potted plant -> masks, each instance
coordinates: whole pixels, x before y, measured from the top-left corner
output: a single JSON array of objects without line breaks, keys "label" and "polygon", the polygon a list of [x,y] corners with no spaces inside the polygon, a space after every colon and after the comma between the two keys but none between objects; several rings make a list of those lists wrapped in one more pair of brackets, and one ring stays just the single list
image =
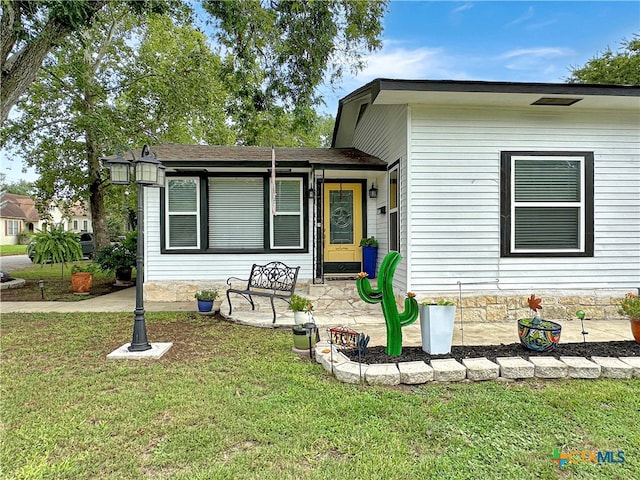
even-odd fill
[{"label": "potted plant", "polygon": [[423,302],[420,306],[420,319],[422,342],[422,350],[430,354],[447,354],[451,352],[456,307],[454,303],[446,300],[441,300],[436,303]]},{"label": "potted plant", "polygon": [[127,286],[131,284],[131,276],[132,268],[136,265],[137,243],[137,231],[131,231],[123,239],[99,250],[96,254],[94,260],[105,271],[115,273],[116,277],[116,285],[123,286]]},{"label": "potted plant", "polygon": [[207,313],[212,311],[214,302],[218,296],[218,290],[200,290],[195,293],[194,296],[197,300],[198,312],[203,313]]},{"label": "potted plant", "polygon": [[538,313],[542,308],[542,299],[532,294],[528,299],[528,304],[533,313],[533,318],[518,319],[518,334],[522,345],[530,350],[548,352],[556,349],[560,339],[561,329],[561,325],[555,322],[541,319]]},{"label": "potted plant", "polygon": [[301,325],[313,321],[312,313],[313,311],[313,305],[309,299],[296,294],[292,294],[289,304],[290,309],[294,312],[294,320],[296,325]]},{"label": "potted plant", "polygon": [[93,276],[95,272],[95,265],[90,263],[88,264],[74,264],[72,267],[71,281],[73,293],[80,295],[89,295],[93,282]]},{"label": "potted plant", "polygon": [[632,333],[636,342],[640,344],[640,298],[637,294],[631,293],[627,293],[621,303],[618,313],[629,317]]},{"label": "potted plant", "polygon": [[45,227],[42,231],[35,233],[32,240],[28,247],[28,255],[34,263],[44,264],[47,263],[61,263],[61,278],[64,274],[64,267],[68,262],[82,259],[82,250],[81,245],[75,233],[64,230],[63,225],[52,225],[48,231]]},{"label": "potted plant", "polygon": [[370,279],[376,277],[376,270],[378,246],[378,242],[374,236],[362,238],[359,245],[362,249],[363,267],[363,271],[367,273]]}]

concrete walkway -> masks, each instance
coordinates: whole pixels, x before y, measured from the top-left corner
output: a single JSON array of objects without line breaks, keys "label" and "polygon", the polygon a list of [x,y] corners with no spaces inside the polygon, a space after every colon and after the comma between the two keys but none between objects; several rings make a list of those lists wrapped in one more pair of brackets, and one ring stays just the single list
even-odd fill
[{"label": "concrete walkway", "polygon": [[[71,312],[132,312],[135,308],[135,288],[131,287],[114,293],[76,302],[1,302],[0,313],[5,314],[14,312],[23,313],[50,312],[60,313]],[[453,345],[475,345],[506,344],[519,342],[516,322],[473,323],[455,324]],[[383,314],[353,317],[342,312],[319,312],[313,316],[315,321],[320,328],[322,338],[326,339],[326,328],[344,326],[370,336],[370,345],[386,345],[386,329]],[[587,342],[633,340],[628,320],[584,320]],[[258,327],[273,328],[271,311],[261,312],[248,310],[237,310],[234,302],[234,314],[230,319],[240,324]],[[144,302],[146,312],[196,312],[196,300],[189,302]],[[576,319],[557,321],[563,326],[561,342],[583,342],[581,322]],[[422,342],[419,321],[403,329],[403,346],[420,346]],[[278,318],[275,327],[286,328],[294,324],[293,313],[283,304],[277,306]],[[223,317],[228,311],[228,305],[225,298],[222,305]]]}]

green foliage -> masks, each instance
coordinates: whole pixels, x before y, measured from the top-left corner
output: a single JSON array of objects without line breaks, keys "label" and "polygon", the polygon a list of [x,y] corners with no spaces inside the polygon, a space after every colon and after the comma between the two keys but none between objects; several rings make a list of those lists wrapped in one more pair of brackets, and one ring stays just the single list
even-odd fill
[{"label": "green foliage", "polygon": [[74,263],[71,270],[72,274],[75,273],[87,273],[96,274],[100,269],[98,265],[92,262],[86,263],[79,262],[81,263]]},{"label": "green foliage", "polygon": [[215,301],[217,298],[219,294],[217,290],[198,290],[194,295],[194,297],[198,300],[211,301]]},{"label": "green foliage", "polygon": [[31,192],[33,188],[33,183],[21,180],[17,182],[4,185],[4,190],[8,193],[16,194],[17,195],[30,196]]},{"label": "green foliage", "polygon": [[631,320],[640,321],[640,298],[637,294],[631,293],[627,293],[619,306],[618,314],[628,316]]},{"label": "green foliage", "polygon": [[420,304],[423,306],[435,305],[442,306],[453,306],[456,304],[455,303],[450,301],[441,299],[442,300],[439,300],[435,303],[427,301],[424,301]]},{"label": "green foliage", "polygon": [[63,225],[51,225],[50,227],[36,233],[32,236],[32,241],[29,246],[29,251],[34,253],[33,262],[38,264],[53,263],[61,263],[64,271],[64,265],[68,262],[82,259],[82,248],[77,236],[74,232],[65,230]]},{"label": "green foliage", "polygon": [[374,236],[373,236],[366,238],[362,238],[359,245],[361,247],[366,247],[364,246],[371,247],[378,247],[378,243],[377,238],[376,240]]},{"label": "green foliage", "polygon": [[415,322],[418,316],[419,308],[414,293],[408,292],[404,302],[405,309],[402,313],[398,313],[398,308],[393,290],[393,277],[398,264],[402,258],[398,252],[390,251],[383,259],[380,269],[377,289],[373,289],[364,272],[360,273],[356,282],[357,289],[361,299],[368,303],[381,303],[386,325],[387,343],[386,354],[390,356],[399,356],[402,352],[402,328]]},{"label": "green foliage", "polygon": [[135,267],[137,255],[137,230],[126,233],[125,239],[114,242],[108,246],[99,249],[94,258],[94,262],[104,271],[114,272],[119,269],[126,269]]},{"label": "green foliage", "polygon": [[292,311],[297,312],[309,311],[313,310],[313,306],[311,302],[308,298],[301,296],[297,294],[292,294],[289,304],[289,307]]},{"label": "green foliage", "polygon": [[612,52],[609,48],[604,52],[595,56],[591,59],[582,67],[570,67],[571,75],[567,80],[572,83],[607,84],[634,85],[640,85],[640,34],[634,34],[632,40],[622,40],[621,47],[616,53]]},{"label": "green foliage", "polygon": [[[381,48],[382,19],[387,7],[387,0],[358,1],[346,0],[333,0],[309,2],[268,2],[237,0],[224,1],[204,0],[203,7],[215,19],[215,38],[227,51],[223,61],[225,81],[235,100],[230,106],[229,113],[247,131],[252,118],[273,115],[291,114],[302,123],[309,120],[310,108],[323,102],[316,90],[328,79],[329,85],[335,85],[341,78],[345,69],[355,74],[363,68],[363,54]],[[271,126],[278,124],[268,121]],[[257,144],[250,140],[248,144]]]}]

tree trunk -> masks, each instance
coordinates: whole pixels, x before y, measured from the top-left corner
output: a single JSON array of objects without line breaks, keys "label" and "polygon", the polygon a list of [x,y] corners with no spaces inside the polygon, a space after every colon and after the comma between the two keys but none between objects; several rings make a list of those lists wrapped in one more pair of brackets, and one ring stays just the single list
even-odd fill
[{"label": "tree trunk", "polygon": [[[104,202],[104,186],[101,174],[100,152],[102,151],[99,139],[90,121],[89,127],[85,129],[85,135],[87,162],[87,168],[89,188],[89,197],[94,237],[94,247],[96,252],[100,249],[109,245],[110,241],[106,218],[106,214]],[[83,95],[83,106],[84,114],[90,117],[95,115],[95,99],[94,88],[96,88],[94,73],[87,64],[86,76]],[[85,55],[85,59],[90,59],[91,55]]]}]

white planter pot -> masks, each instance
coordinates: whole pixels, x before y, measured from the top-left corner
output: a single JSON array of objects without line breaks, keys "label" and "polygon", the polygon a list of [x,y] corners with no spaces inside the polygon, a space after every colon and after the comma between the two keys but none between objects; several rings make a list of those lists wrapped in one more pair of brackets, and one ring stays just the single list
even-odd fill
[{"label": "white planter pot", "polygon": [[450,353],[451,349],[453,334],[455,315],[455,305],[450,306],[430,305],[425,306],[420,305],[420,319],[422,342],[422,350],[430,354],[437,355]]},{"label": "white planter pot", "polygon": [[313,321],[312,316],[310,315],[306,312],[299,311],[295,311],[294,314],[294,318],[295,324],[300,325]]}]

